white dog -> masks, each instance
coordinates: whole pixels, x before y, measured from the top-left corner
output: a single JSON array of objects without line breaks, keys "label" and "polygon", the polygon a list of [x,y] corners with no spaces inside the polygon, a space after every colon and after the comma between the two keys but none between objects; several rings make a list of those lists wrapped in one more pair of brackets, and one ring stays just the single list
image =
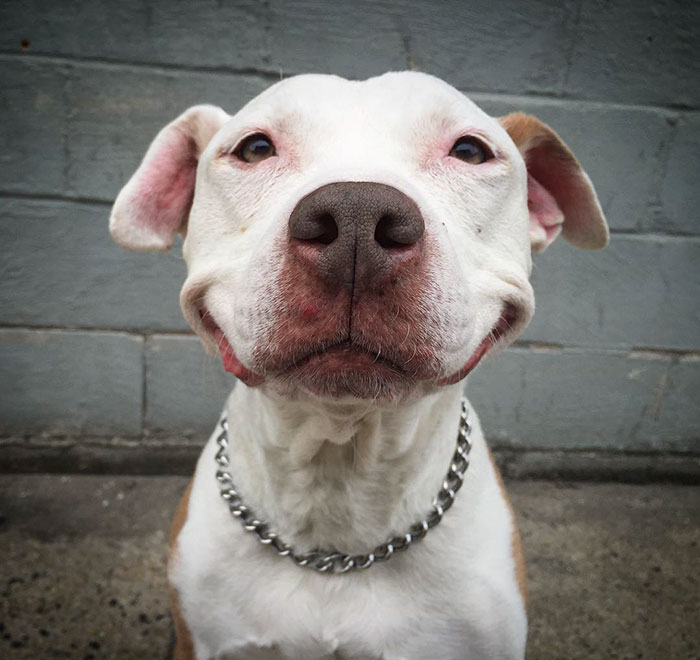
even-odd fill
[{"label": "white dog", "polygon": [[358,82],[325,75],[298,76],[274,85],[233,116],[209,105],[192,107],[159,133],[135,174],[118,196],[111,217],[111,233],[121,246],[139,250],[168,250],[179,231],[189,272],[180,297],[184,315],[205,344],[240,381],[225,406],[226,427],[219,424],[204,450],[173,525],[169,573],[178,639],[175,658],[406,659],[523,658],[526,636],[524,568],[513,515],[475,414],[467,425],[461,412],[462,380],[480,360],[513,341],[530,320],[535,305],[529,280],[532,250],[542,250],[559,234],[581,248],[602,248],[608,240],[607,226],[590,181],[561,139],[538,119],[518,113],[494,120],[448,84],[425,74],[406,71]]}]

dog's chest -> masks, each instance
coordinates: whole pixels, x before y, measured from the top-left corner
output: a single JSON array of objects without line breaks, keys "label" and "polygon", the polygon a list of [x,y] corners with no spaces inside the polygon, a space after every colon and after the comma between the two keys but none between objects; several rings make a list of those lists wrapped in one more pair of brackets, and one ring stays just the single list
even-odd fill
[{"label": "dog's chest", "polygon": [[270,547],[261,546],[222,505],[212,470],[214,447],[210,444],[204,451],[193,484],[187,521],[180,533],[169,573],[199,658],[237,658],[274,660],[303,659],[361,660],[431,658],[440,648],[440,659],[521,658],[525,629],[525,616],[512,572],[510,515],[494,479],[481,439],[476,438],[470,477],[446,519],[410,551],[364,572],[346,575],[322,575],[296,566],[287,558],[277,556]]},{"label": "dog's chest", "polygon": [[[483,650],[481,631],[471,624],[466,613],[481,609],[471,599],[468,586],[458,578],[450,586],[441,580],[429,583],[431,576],[400,579],[401,572],[387,565],[373,568],[377,575],[337,576],[315,575],[290,564],[290,570],[279,570],[282,559],[274,556],[257,562],[234,560],[191,575],[179,589],[188,620],[193,630],[199,657],[206,658],[285,660],[304,658],[310,660],[370,660],[431,657],[436,644],[443,645],[443,658],[461,658],[468,648]],[[488,598],[481,584],[481,597]],[[474,657],[487,657],[478,652]]]}]

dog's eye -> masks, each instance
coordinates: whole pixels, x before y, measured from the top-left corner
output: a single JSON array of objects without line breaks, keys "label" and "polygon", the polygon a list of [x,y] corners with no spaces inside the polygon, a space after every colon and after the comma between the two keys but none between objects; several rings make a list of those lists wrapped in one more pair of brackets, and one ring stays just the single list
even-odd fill
[{"label": "dog's eye", "polygon": [[480,164],[493,158],[493,154],[489,148],[481,141],[471,136],[465,136],[457,140],[450,151],[449,155],[471,164]]},{"label": "dog's eye", "polygon": [[244,162],[255,163],[276,155],[275,147],[269,137],[262,133],[257,133],[244,138],[234,151],[234,155]]}]

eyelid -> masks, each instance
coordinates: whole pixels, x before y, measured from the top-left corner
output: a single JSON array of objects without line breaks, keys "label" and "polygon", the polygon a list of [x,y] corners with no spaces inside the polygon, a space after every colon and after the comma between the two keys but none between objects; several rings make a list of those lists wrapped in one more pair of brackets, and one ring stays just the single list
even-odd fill
[{"label": "eyelid", "polygon": [[467,138],[472,138],[481,142],[492,155],[490,159],[502,159],[503,153],[489,138],[489,137],[476,129],[470,128],[461,133],[456,134],[448,149],[451,149],[459,140]]},{"label": "eyelid", "polygon": [[277,146],[270,136],[268,130],[261,128],[250,128],[244,130],[233,137],[227,140],[218,148],[217,153],[218,157],[228,157],[234,155],[236,151],[244,142],[246,140],[255,135],[264,135],[277,151]]},{"label": "eyelid", "polygon": [[[450,150],[448,155],[464,162],[470,163],[474,165],[479,165],[493,160],[495,156],[487,142],[473,135],[466,135],[457,139]],[[479,160],[474,162],[469,158],[472,154],[465,152],[463,155],[459,147],[462,145],[469,145],[479,153]]]},{"label": "eyelid", "polygon": [[277,153],[275,145],[270,137],[263,133],[253,133],[240,141],[233,151],[233,155],[243,162],[259,162],[258,160],[252,161],[247,159],[244,155],[245,151],[252,145],[262,142],[269,146],[272,153],[267,156],[263,156],[260,160],[270,157],[275,156]]}]

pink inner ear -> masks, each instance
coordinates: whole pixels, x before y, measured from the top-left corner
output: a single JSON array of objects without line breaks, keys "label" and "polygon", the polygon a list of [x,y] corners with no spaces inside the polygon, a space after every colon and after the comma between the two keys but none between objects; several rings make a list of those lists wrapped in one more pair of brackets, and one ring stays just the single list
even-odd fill
[{"label": "pink inner ear", "polygon": [[534,250],[543,250],[554,241],[561,231],[565,216],[554,198],[532,175],[528,173],[528,208],[530,216],[530,230],[532,246]]},{"label": "pink inner ear", "polygon": [[192,139],[175,128],[163,136],[163,142],[147,162],[145,170],[140,178],[134,197],[141,200],[141,221],[149,226],[154,233],[164,238],[169,237],[170,242],[186,221],[193,198],[197,164],[196,147]]}]

